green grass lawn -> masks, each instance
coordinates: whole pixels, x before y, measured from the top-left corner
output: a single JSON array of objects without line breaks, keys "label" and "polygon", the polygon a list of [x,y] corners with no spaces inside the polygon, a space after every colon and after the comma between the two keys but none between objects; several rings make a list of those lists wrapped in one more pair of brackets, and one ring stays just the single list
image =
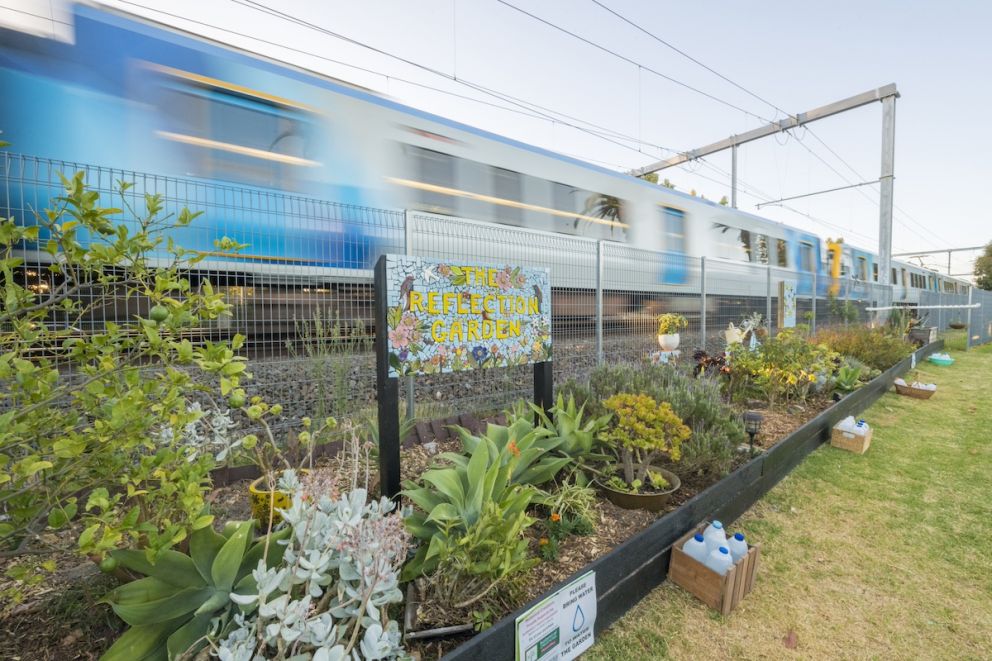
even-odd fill
[{"label": "green grass lawn", "polygon": [[928,401],[887,394],[862,415],[874,428],[872,447],[863,457],[824,445],[730,528],[762,543],[761,562],[754,591],[725,619],[667,581],[621,619],[584,658],[619,660],[656,659],[843,659],[992,659],[992,345],[962,353],[963,335],[947,342],[956,363],[948,368],[924,363],[919,368],[919,380],[938,383],[938,392]]}]

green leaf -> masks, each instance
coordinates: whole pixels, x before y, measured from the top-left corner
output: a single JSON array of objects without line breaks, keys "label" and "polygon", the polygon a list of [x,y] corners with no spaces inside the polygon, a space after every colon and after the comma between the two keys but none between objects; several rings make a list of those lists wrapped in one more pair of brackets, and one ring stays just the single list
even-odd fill
[{"label": "green leaf", "polygon": [[195,617],[178,629],[168,637],[167,644],[168,656],[170,660],[177,658],[189,649],[195,653],[205,644],[204,638],[208,632],[212,614],[203,614]]},{"label": "green leaf", "polygon": [[206,587],[188,587],[162,599],[136,603],[111,603],[113,610],[120,618],[129,624],[137,626],[169,621],[193,613],[208,599],[214,594],[214,589]]},{"label": "green leaf", "polygon": [[101,656],[101,661],[150,661],[154,659],[168,659],[165,644],[168,638],[181,624],[181,619],[152,625],[132,627],[116,640],[114,644]]},{"label": "green leaf", "polygon": [[229,591],[233,585],[244,556],[249,534],[253,524],[250,520],[240,524],[218,553],[211,568],[212,583],[216,588]]},{"label": "green leaf", "polygon": [[115,550],[110,554],[126,567],[178,587],[203,587],[207,582],[200,576],[192,559],[188,556],[173,550],[166,550],[159,553],[154,563],[148,562],[145,551],[129,550]]},{"label": "green leaf", "polygon": [[422,477],[424,481],[434,486],[452,502],[456,507],[460,508],[464,507],[465,499],[465,495],[461,481],[458,474],[455,469],[433,469],[425,472]]},{"label": "green leaf", "polygon": [[212,581],[211,568],[218,553],[227,540],[210,526],[206,526],[193,532],[190,538],[190,556],[201,577],[207,582]]},{"label": "green leaf", "polygon": [[96,603],[115,604],[136,604],[159,600],[177,593],[177,587],[150,576],[119,586],[103,597]]},{"label": "green leaf", "polygon": [[217,611],[227,606],[230,602],[230,590],[219,591],[215,590],[209,598],[203,601],[194,613],[194,617],[199,617],[205,615],[212,617]]}]

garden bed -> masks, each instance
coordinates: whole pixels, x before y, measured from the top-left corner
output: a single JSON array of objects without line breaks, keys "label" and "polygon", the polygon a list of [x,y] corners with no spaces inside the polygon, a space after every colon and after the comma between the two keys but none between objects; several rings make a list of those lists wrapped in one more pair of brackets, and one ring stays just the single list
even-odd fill
[{"label": "garden bed", "polygon": [[[515,619],[562,586],[591,571],[596,571],[597,601],[596,633],[600,633],[666,578],[671,546],[704,518],[715,518],[731,523],[784,477],[810,453],[829,438],[831,428],[842,418],[862,411],[890,387],[894,379],[911,368],[911,358],[906,358],[884,372],[868,384],[822,412],[764,453],[758,456],[692,498],[604,556],[583,567],[530,602],[498,621],[490,628],[449,652],[444,658],[448,661],[515,658]],[[938,341],[920,349],[914,354],[917,362],[943,347],[943,341]]]}]

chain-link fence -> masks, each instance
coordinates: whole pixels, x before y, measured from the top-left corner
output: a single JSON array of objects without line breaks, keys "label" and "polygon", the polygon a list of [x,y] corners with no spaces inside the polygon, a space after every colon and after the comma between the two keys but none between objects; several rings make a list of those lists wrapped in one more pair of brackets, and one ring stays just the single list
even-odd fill
[{"label": "chain-link fence", "polygon": [[[791,323],[817,328],[875,322],[881,318],[868,308],[914,303],[909,300],[893,300],[891,288],[845,278],[836,283],[821,275],[757,264],[647,250],[629,244],[412,211],[375,209],[227,185],[8,154],[0,155],[0,213],[27,222],[63,194],[59,173],[85,172],[85,182],[101,195],[101,206],[124,208],[115,222],[131,223],[142,212],[145,194],[161,194],[165,214],[176,214],[184,207],[204,213],[191,224],[170,234],[181,247],[201,252],[205,259],[188,272],[193,287],[207,280],[232,304],[232,316],[194,332],[213,338],[244,334],[253,379],[248,392],[283,403],[289,421],[304,416],[370,414],[375,401],[372,266],[381,253],[406,253],[443,261],[551,268],[555,382],[585,378],[597,364],[646,359],[658,350],[657,315],[673,311],[687,318],[680,349],[686,357],[699,347],[713,353],[724,350],[727,327],[760,317],[772,336]],[[520,367],[421,377],[404,383],[407,405],[425,419],[495,411],[532,394],[532,370]],[[126,321],[149,312],[147,301],[104,296],[76,331],[87,334],[109,321]],[[58,284],[46,267],[53,259],[37,246],[26,246],[21,278],[42,296]],[[975,342],[990,340],[992,294],[973,292],[983,307],[970,311]],[[224,255],[214,245],[224,236],[246,245],[236,256]],[[938,311],[933,325],[944,327],[958,312]],[[116,182],[131,184],[122,195]],[[933,293],[939,303],[952,297]]]}]

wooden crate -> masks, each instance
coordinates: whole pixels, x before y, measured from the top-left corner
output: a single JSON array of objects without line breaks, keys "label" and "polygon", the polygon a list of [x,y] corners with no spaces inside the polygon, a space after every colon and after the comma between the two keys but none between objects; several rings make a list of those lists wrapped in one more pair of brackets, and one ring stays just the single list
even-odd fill
[{"label": "wooden crate", "polygon": [[838,448],[859,454],[864,454],[868,449],[872,440],[873,428],[869,428],[868,433],[862,436],[848,432],[838,430],[835,426],[831,433],[831,445]]},{"label": "wooden crate", "polygon": [[725,575],[721,575],[686,554],[683,550],[683,546],[692,536],[705,530],[710,522],[703,522],[698,527],[682,538],[673,546],[668,576],[671,581],[688,591],[709,606],[724,615],[728,615],[753,588],[760,552],[760,544],[750,545],[747,555],[734,565]]}]

